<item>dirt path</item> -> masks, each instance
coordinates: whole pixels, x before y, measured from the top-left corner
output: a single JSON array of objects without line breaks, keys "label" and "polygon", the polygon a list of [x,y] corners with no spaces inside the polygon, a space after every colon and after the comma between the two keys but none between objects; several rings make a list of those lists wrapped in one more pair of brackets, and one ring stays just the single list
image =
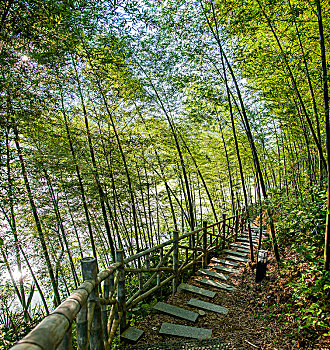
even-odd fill
[{"label": "dirt path", "polygon": [[[254,281],[255,277],[255,272],[248,266],[242,264],[240,268],[241,273],[236,276],[232,276],[226,283],[236,286],[236,290],[232,292],[228,292],[217,288],[207,287],[207,289],[217,292],[216,296],[211,300],[209,298],[200,296],[198,298],[202,300],[211,302],[225,307],[229,309],[228,315],[223,315],[206,311],[204,316],[200,316],[196,323],[189,324],[185,321],[166,315],[158,313],[151,313],[144,320],[137,323],[136,327],[145,331],[144,335],[139,342],[139,344],[177,341],[181,338],[159,335],[158,332],[162,323],[167,322],[212,329],[212,337],[222,337],[224,341],[233,343],[237,347],[244,346],[245,349],[267,349],[280,350],[293,349],[297,348],[297,344],[295,340],[289,337],[291,330],[290,325],[284,327],[283,325],[271,316],[271,312],[261,300]],[[196,297],[195,294],[187,292],[178,292],[167,299],[167,303],[188,309],[197,312],[196,308],[192,308],[187,305],[189,300]],[[192,276],[187,283],[206,288],[197,281],[202,276]],[[270,270],[274,272],[276,264],[271,255],[269,264]],[[274,277],[270,276],[270,280]]]}]

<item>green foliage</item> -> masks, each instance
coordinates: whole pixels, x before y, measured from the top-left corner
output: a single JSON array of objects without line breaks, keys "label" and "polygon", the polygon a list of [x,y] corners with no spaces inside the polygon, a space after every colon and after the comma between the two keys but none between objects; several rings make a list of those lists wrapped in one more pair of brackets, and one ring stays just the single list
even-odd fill
[{"label": "green foliage", "polygon": [[25,321],[23,313],[17,312],[12,312],[8,310],[1,310],[2,314],[0,326],[0,349],[8,349],[12,346],[28,333],[40,322],[43,317],[44,316],[37,313],[39,312],[32,312],[31,315],[33,315],[31,321]]},{"label": "green foliage", "polygon": [[[312,194],[304,192],[301,198],[294,195],[287,196],[281,191],[272,192],[272,198],[268,205],[272,212],[276,221],[276,229],[278,233],[280,243],[289,242],[293,244],[293,248],[298,250],[299,254],[305,253],[309,256],[314,247],[319,248],[323,246],[324,242],[325,219],[326,209],[326,191],[313,188]],[[306,247],[307,242],[308,248]]]},{"label": "green foliage", "polygon": [[324,260],[323,254],[325,223],[326,199],[326,193],[322,190],[314,188],[312,193],[306,193],[301,201],[301,197],[287,196],[282,192],[275,192],[269,202],[268,206],[274,214],[276,229],[281,248],[281,252],[284,257],[288,254],[288,258],[285,258],[281,263],[281,268],[292,277],[290,284],[292,290],[292,294],[290,300],[287,304],[289,309],[287,315],[294,317],[298,325],[297,334],[322,334],[329,332],[330,326],[329,320],[330,272],[323,270]]}]

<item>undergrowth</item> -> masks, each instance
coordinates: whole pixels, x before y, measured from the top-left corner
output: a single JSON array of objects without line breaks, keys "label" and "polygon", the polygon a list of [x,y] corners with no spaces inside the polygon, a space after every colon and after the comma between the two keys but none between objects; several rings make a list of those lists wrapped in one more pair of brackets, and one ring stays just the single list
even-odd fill
[{"label": "undergrowth", "polygon": [[330,296],[330,272],[323,271],[324,259],[324,240],[326,209],[326,192],[314,188],[312,195],[298,196],[288,196],[280,191],[274,192],[266,207],[271,211],[275,224],[277,237],[282,259],[280,263],[280,275],[289,276],[289,279],[283,279],[288,286],[283,285],[283,294],[286,287],[289,291],[283,301],[286,305],[282,312],[287,320],[293,319],[296,325],[296,331],[293,335],[297,340],[305,337],[314,338],[322,336],[330,336],[330,310],[329,306]]}]

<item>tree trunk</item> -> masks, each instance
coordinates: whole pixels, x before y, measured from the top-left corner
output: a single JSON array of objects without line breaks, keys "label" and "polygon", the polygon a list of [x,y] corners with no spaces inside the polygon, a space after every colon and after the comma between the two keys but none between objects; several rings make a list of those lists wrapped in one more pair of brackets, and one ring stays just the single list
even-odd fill
[{"label": "tree trunk", "polygon": [[16,147],[19,158],[20,163],[23,177],[30,204],[37,230],[39,238],[47,268],[51,283],[53,288],[54,296],[54,303],[57,307],[60,303],[60,297],[53,269],[46,244],[44,235],[37,210],[32,193],[27,174],[22,153],[20,148],[18,131],[16,126],[14,126],[15,142]]},{"label": "tree trunk", "polygon": [[322,65],[323,90],[324,98],[325,127],[326,137],[327,163],[327,191],[328,189],[327,198],[327,204],[326,227],[325,237],[324,258],[324,267],[326,271],[330,271],[330,133],[329,110],[329,103],[328,82],[326,56],[324,40],[323,26],[321,9],[320,0],[316,0],[318,22],[319,28],[320,46]]}]

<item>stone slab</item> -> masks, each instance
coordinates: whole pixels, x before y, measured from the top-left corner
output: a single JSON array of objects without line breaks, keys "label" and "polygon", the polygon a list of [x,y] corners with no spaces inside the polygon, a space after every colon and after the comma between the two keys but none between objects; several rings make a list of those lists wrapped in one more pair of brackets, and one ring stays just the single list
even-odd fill
[{"label": "stone slab", "polygon": [[235,267],[239,267],[240,265],[237,263],[225,260],[224,259],[212,258],[211,261],[212,262],[220,264],[223,264]]},{"label": "stone slab", "polygon": [[[236,238],[238,239],[236,240],[244,242],[249,242],[249,236],[240,236]],[[257,242],[257,238],[252,236],[252,241],[253,241]]]},{"label": "stone slab", "polygon": [[225,249],[221,252],[231,254],[231,255],[235,255],[241,257],[246,257],[246,253],[242,253],[235,251],[227,249]]},{"label": "stone slab", "polygon": [[[237,241],[240,242],[245,243],[249,243],[249,240],[244,238],[237,238]],[[253,242],[254,245],[257,243]]]},{"label": "stone slab", "polygon": [[249,259],[243,258],[236,256],[231,255],[227,255],[226,258],[227,259],[233,260],[236,261],[243,262],[245,263],[249,261]]},{"label": "stone slab", "polygon": [[250,250],[248,249],[242,248],[238,248],[237,251],[240,252],[248,254],[250,254]]},{"label": "stone slab", "polygon": [[[239,242],[241,243],[241,247],[244,249],[250,249],[250,245],[249,242],[243,243],[245,242]],[[253,243],[253,247],[256,248],[257,246],[258,245]]]},{"label": "stone slab", "polygon": [[199,271],[198,269],[198,274],[201,274],[216,278],[222,279],[223,280],[227,280],[228,278],[228,276],[226,276],[223,274],[210,270],[204,269],[200,269]]},{"label": "stone slab", "polygon": [[217,270],[226,272],[231,273],[238,273],[241,271],[234,269],[219,265],[214,265],[213,268]]},{"label": "stone slab", "polygon": [[158,302],[153,308],[153,310],[159,311],[170,315],[176,317],[187,320],[195,323],[199,315],[198,313],[182,308],[162,302]]},{"label": "stone slab", "polygon": [[122,333],[121,336],[124,340],[134,343],[135,343],[141,338],[144,333],[144,331],[136,328],[134,327],[130,327]]},{"label": "stone slab", "polygon": [[190,299],[190,301],[188,303],[189,307],[190,306],[196,307],[201,309],[218,313],[226,315],[228,312],[228,308],[223,307],[219,305],[207,302],[197,299]]},{"label": "stone slab", "polygon": [[[252,235],[252,241],[256,243],[257,243],[258,239],[258,236]],[[248,235],[243,235],[241,236],[237,237],[239,238],[249,240],[249,239]]]},{"label": "stone slab", "polygon": [[212,298],[216,295],[216,292],[211,291],[203,288],[192,285],[187,284],[185,283],[181,283],[178,287],[178,291],[182,290],[184,291],[188,291],[197,294],[207,297]]},{"label": "stone slab", "polygon": [[206,278],[202,279],[204,280],[200,280],[201,283],[214,287],[223,289],[230,292],[235,290],[235,287],[234,287],[230,285],[226,284],[216,281],[211,280]]},{"label": "stone slab", "polygon": [[241,244],[237,243],[232,243],[231,245],[232,247],[243,248],[249,247],[250,246],[245,244],[239,243]]},{"label": "stone slab", "polygon": [[211,338],[212,334],[212,330],[210,329],[193,327],[175,324],[164,322],[161,326],[159,333],[173,336],[177,336],[181,337],[199,339],[204,339]]}]

